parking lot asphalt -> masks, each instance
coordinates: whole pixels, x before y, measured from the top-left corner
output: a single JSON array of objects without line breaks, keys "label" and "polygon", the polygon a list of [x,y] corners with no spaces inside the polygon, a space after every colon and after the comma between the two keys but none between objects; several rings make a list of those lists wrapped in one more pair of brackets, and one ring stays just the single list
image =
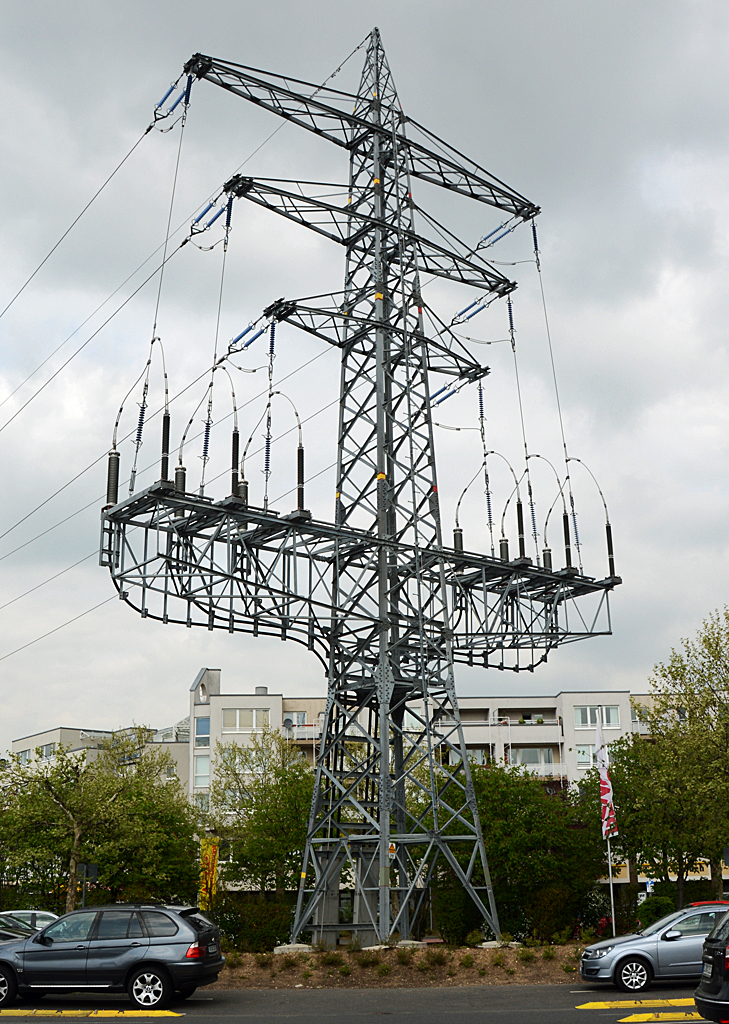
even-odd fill
[{"label": "parking lot asphalt", "polygon": [[501,1024],[523,1024],[535,1020],[550,1024],[632,1024],[700,1021],[692,997],[696,982],[669,985],[656,984],[635,1000],[613,988],[592,986],[542,985],[514,985],[404,989],[388,988],[355,989],[199,990],[188,1000],[175,1002],[166,1013],[146,1013],[132,1010],[124,996],[72,995],[46,998],[32,1002],[21,1002],[0,1012],[0,1019],[53,1017],[69,1021],[95,1019],[163,1019],[218,1024],[264,1024],[272,1021],[344,1023],[345,1019],[353,1024],[383,1024],[386,1016],[394,1024],[472,1024],[480,1020]]}]

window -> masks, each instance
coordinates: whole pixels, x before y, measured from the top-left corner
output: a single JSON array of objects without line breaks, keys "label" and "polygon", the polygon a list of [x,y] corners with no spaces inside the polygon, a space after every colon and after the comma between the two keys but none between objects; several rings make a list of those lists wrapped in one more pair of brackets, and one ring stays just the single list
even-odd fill
[{"label": "window", "polygon": [[142,916],[147,932],[150,937],[167,937],[175,935],[179,930],[176,922],[163,913],[151,911],[143,911]]},{"label": "window", "polygon": [[96,938],[101,940],[112,939],[125,939],[132,919],[132,913],[128,911],[103,911],[97,932]]},{"label": "window", "polygon": [[254,728],[261,729],[269,726],[270,716],[269,709],[247,709],[222,709],[222,732],[245,731]]},{"label": "window", "polygon": [[198,792],[194,794],[194,802],[200,811],[205,812],[209,811],[209,794],[207,793]]},{"label": "window", "polygon": [[619,706],[603,706],[603,723],[606,728],[618,728],[620,724],[619,717]]},{"label": "window", "polygon": [[298,726],[302,726],[306,724],[306,712],[295,712],[295,724]]},{"label": "window", "polygon": [[554,753],[551,747],[544,748],[530,747],[512,747],[510,751],[510,763],[513,765],[528,765],[550,764],[554,763]]},{"label": "window", "polygon": [[25,765],[30,763],[31,757],[31,749],[27,749],[19,752],[19,757],[21,765]]},{"label": "window", "polygon": [[56,744],[54,743],[48,743],[40,746],[40,758],[50,758],[55,755]]},{"label": "window", "polygon": [[595,728],[597,722],[598,716],[602,711],[601,722],[607,728],[619,728],[619,706],[601,706],[575,706],[574,710],[575,716],[575,728],[580,729]]},{"label": "window", "polygon": [[56,942],[76,942],[86,940],[90,932],[91,926],[96,916],[96,911],[77,913],[59,920],[47,928],[44,934]]},{"label": "window", "polygon": [[195,720],[195,747],[210,747],[210,717],[197,717]]},{"label": "window", "polygon": [[576,746],[577,766],[583,768],[588,767],[592,767],[594,758],[595,749],[594,744],[582,744]]},{"label": "window", "polygon": [[194,787],[208,787],[210,784],[210,754],[206,755],[194,755]]},{"label": "window", "polygon": [[678,931],[683,935],[690,936],[694,936],[705,935],[713,929],[717,914],[716,912],[706,912],[698,914],[694,914],[675,924],[673,928]]}]

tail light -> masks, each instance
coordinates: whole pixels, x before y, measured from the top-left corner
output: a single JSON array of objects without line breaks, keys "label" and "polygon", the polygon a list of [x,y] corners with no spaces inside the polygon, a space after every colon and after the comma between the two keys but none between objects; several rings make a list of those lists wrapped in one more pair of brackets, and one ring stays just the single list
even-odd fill
[{"label": "tail light", "polygon": [[205,956],[206,948],[205,946],[201,946],[198,941],[196,941],[190,945],[186,953],[186,958],[202,958]]},{"label": "tail light", "polygon": [[725,947],[724,963],[724,967],[725,971],[729,971],[729,946]]}]

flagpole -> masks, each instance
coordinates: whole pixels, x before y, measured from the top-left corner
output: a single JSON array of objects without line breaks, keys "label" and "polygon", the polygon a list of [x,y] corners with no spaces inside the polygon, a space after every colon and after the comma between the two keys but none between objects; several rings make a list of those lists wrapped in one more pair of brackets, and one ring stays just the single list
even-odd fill
[{"label": "flagpole", "polygon": [[611,908],[612,930],[613,937],[616,937],[615,913],[614,900],[613,884],[612,863],[610,841],[610,837],[608,834],[607,841],[608,862],[609,872],[609,883]]}]

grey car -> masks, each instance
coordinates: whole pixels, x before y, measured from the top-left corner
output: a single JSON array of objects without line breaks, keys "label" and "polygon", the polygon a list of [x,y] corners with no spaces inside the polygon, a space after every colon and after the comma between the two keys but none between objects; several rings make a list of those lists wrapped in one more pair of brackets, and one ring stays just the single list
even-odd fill
[{"label": "grey car", "polygon": [[196,907],[176,907],[156,904],[114,905],[78,910],[57,919],[37,933],[19,940],[0,942],[0,1008],[11,1005],[18,994],[23,998],[38,998],[47,993],[79,991],[126,992],[134,1005],[141,1010],[164,1010],[176,993],[182,998],[188,997],[200,986],[214,982],[225,962],[220,952],[220,932]]},{"label": "grey car", "polygon": [[586,947],[581,959],[580,970],[582,979],[587,982],[605,982],[614,984],[624,991],[635,993],[646,989],[654,978],[698,977],[702,970],[702,953],[704,940],[716,922],[727,911],[727,901],[716,901],[692,904],[665,917],[636,933],[603,940]]}]

